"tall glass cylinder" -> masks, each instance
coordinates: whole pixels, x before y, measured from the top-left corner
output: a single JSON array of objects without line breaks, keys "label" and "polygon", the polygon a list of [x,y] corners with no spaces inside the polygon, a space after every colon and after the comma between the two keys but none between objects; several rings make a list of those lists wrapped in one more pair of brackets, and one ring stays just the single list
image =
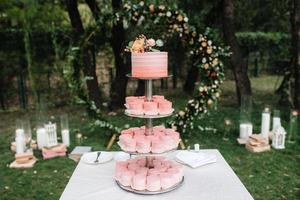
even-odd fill
[{"label": "tall glass cylinder", "polygon": [[274,132],[277,128],[281,126],[280,111],[278,110],[274,110],[272,122],[272,132]]},{"label": "tall glass cylinder", "polygon": [[25,140],[24,125],[23,120],[19,119],[16,122],[15,138],[16,146],[16,152],[17,154],[21,154],[25,152],[26,149]]},{"label": "tall glass cylinder", "polygon": [[249,95],[243,95],[241,98],[240,116],[240,123],[247,123],[251,122],[252,108],[252,97]]},{"label": "tall glass cylinder", "polygon": [[269,139],[270,125],[270,110],[267,106],[262,113],[261,129],[261,133],[262,137],[268,140]]},{"label": "tall glass cylinder", "polygon": [[32,137],[31,126],[29,118],[25,118],[23,122],[24,122],[24,133],[25,137],[26,149],[32,150],[31,149],[31,145]]},{"label": "tall glass cylinder", "polygon": [[60,116],[61,127],[62,143],[66,145],[67,146],[71,145],[70,144],[70,139],[69,126],[68,115],[66,114],[64,114]]},{"label": "tall glass cylinder", "polygon": [[294,110],[292,110],[290,116],[290,122],[289,126],[288,141],[290,143],[292,143],[296,141],[298,125],[298,113],[299,115],[298,111]]}]

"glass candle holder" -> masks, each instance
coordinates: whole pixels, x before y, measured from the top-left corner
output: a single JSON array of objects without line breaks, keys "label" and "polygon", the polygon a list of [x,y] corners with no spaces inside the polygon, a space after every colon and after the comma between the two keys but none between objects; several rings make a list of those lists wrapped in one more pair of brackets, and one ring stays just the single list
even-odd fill
[{"label": "glass candle holder", "polygon": [[31,150],[32,138],[31,126],[30,121],[28,118],[25,118],[23,122],[24,122],[24,132],[25,138],[26,148],[27,150]]},{"label": "glass candle holder", "polygon": [[252,97],[249,95],[243,95],[241,98],[240,115],[240,123],[244,123],[247,122],[247,123],[251,121],[252,111]]},{"label": "glass candle holder", "polygon": [[290,114],[290,121],[289,125],[288,142],[290,143],[294,143],[296,140],[298,125],[298,115],[299,115],[298,111],[294,110],[292,110]]},{"label": "glass candle holder", "polygon": [[62,143],[66,145],[67,146],[71,145],[70,144],[70,139],[69,126],[68,115],[66,114],[64,114],[60,116],[61,127]]},{"label": "glass candle holder", "polygon": [[268,140],[269,139],[270,125],[270,110],[267,106],[263,111],[262,114],[261,129],[261,133],[262,137]]},{"label": "glass candle holder", "polygon": [[280,111],[275,109],[273,112],[272,125],[272,132],[274,132],[277,128],[281,126]]},{"label": "glass candle holder", "polygon": [[229,118],[225,118],[224,121],[224,133],[222,139],[226,141],[229,140],[229,135],[231,130],[232,122]]}]

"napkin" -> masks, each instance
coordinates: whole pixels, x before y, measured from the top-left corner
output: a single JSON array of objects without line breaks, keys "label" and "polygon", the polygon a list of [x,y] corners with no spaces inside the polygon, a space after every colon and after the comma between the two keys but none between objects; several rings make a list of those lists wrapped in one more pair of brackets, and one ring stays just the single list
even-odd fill
[{"label": "napkin", "polygon": [[175,156],[176,160],[177,160],[183,164],[185,164],[193,168],[195,168],[212,163],[215,163],[217,160],[215,155],[213,154],[204,153],[200,152],[191,152],[183,151],[181,152],[180,152]]}]

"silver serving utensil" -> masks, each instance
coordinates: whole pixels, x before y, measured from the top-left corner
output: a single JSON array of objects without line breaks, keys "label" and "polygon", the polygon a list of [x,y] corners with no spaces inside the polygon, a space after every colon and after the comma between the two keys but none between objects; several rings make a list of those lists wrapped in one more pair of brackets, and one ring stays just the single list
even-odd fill
[{"label": "silver serving utensil", "polygon": [[94,163],[98,163],[99,162],[99,158],[101,154],[101,151],[98,151],[97,154],[97,156],[94,162]]}]

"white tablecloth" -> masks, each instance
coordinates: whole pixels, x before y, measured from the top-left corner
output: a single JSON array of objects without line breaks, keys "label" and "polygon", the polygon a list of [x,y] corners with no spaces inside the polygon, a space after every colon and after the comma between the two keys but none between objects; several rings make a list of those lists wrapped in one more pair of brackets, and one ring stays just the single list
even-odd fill
[{"label": "white tablecloth", "polygon": [[[184,171],[185,180],[182,186],[175,190],[168,193],[156,195],[140,195],[127,192],[118,187],[113,178],[115,166],[115,162],[114,161],[104,164],[94,165],[90,165],[80,162],[76,168],[65,189],[59,200],[141,200],[139,199],[148,200],[206,200],[249,200],[253,198],[227,163],[218,150],[201,150],[201,152],[206,152],[215,154],[217,157],[217,163],[207,165],[196,169],[192,169],[185,166]],[[175,151],[167,156],[171,158],[177,153]]]}]

